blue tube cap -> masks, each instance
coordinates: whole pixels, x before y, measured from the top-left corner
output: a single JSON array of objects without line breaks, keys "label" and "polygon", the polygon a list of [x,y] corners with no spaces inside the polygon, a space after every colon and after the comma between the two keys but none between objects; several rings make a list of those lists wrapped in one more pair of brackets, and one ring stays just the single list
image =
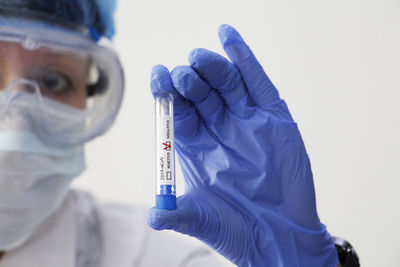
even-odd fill
[{"label": "blue tube cap", "polygon": [[156,207],[157,209],[170,210],[174,210],[177,208],[176,201],[176,196],[174,195],[156,195]]}]

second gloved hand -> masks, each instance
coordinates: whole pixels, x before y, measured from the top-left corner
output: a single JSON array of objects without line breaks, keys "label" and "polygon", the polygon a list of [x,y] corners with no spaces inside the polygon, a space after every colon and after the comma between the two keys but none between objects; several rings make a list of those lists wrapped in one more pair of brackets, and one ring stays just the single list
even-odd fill
[{"label": "second gloved hand", "polygon": [[254,56],[239,34],[229,25],[221,25],[219,33],[221,42],[231,61],[213,52],[203,49],[194,49],[189,56],[190,66],[177,66],[171,73],[163,66],[153,67],[151,85],[153,96],[166,91],[174,95],[176,148],[185,179],[186,193],[177,201],[178,209],[173,211],[152,209],[148,213],[148,224],[156,230],[170,229],[198,238],[239,266],[337,266],[337,255],[332,239],[317,216],[313,178],[309,160],[300,133],[290,114],[286,105]]}]

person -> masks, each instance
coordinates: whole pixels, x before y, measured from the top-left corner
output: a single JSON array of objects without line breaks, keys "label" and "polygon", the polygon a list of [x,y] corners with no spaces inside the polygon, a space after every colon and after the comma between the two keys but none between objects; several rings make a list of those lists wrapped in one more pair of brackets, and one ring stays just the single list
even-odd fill
[{"label": "person", "polygon": [[[114,34],[113,17],[115,0],[26,0],[22,1],[0,0],[0,263],[0,267],[39,267],[56,266],[62,267],[127,266],[218,266],[208,248],[189,245],[167,232],[154,231],[146,226],[146,213],[143,208],[97,202],[89,193],[70,189],[70,182],[85,170],[84,144],[108,131],[115,120],[123,98],[124,76],[118,56],[112,48],[111,41]],[[219,32],[221,42],[231,61],[208,50],[196,49],[189,56],[190,65],[177,67],[171,73],[161,65],[152,68],[151,87],[154,96],[166,92],[174,97],[176,146],[186,184],[186,193],[178,199],[177,210],[149,209],[147,216],[147,223],[155,230],[171,229],[197,238],[238,266],[339,266],[339,258],[332,238],[318,218],[310,163],[299,132],[284,102],[239,34],[230,26],[222,25]]]}]

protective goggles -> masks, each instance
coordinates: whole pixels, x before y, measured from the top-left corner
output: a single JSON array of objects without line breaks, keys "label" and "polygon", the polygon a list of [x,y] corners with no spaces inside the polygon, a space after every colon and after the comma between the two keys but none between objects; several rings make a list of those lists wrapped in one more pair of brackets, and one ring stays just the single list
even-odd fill
[{"label": "protective goggles", "polygon": [[[0,22],[0,125],[5,125],[2,120],[12,120],[12,116],[17,112],[29,122],[30,126],[42,140],[64,145],[75,145],[84,143],[102,134],[111,127],[119,110],[122,101],[124,84],[123,73],[118,57],[110,48],[96,43],[85,36],[76,32],[66,30],[31,27],[10,25],[2,26]],[[13,130],[19,130],[17,126]]]}]

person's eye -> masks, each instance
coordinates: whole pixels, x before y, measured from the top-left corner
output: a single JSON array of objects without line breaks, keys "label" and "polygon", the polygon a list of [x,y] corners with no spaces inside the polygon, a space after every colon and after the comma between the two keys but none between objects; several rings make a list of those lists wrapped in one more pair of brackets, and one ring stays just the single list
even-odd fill
[{"label": "person's eye", "polygon": [[41,76],[39,82],[41,89],[43,89],[50,93],[61,93],[65,92],[69,90],[71,86],[71,80],[65,75],[61,73],[57,72],[47,72],[47,73]]}]

